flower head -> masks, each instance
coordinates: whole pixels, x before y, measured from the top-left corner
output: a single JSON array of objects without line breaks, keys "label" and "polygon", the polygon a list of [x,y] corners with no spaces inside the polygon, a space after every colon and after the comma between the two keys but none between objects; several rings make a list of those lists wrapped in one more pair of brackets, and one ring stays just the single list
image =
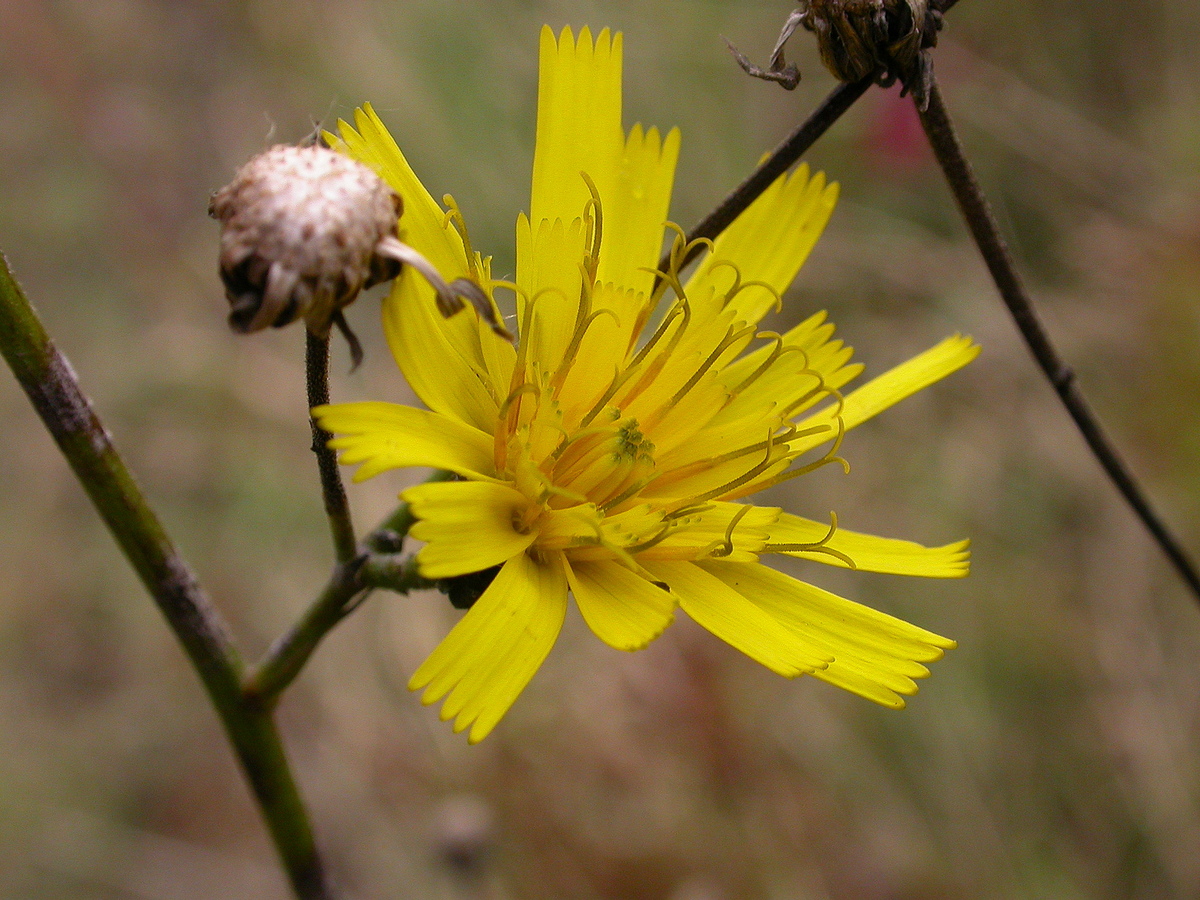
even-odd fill
[{"label": "flower head", "polygon": [[570,594],[594,634],[615,648],[635,651],[661,635],[679,608],[711,632],[782,676],[810,674],[885,705],[899,707],[951,641],[777,572],[758,561],[772,552],[871,571],[938,577],[966,575],[966,542],[937,548],[870,536],[743,501],[750,494],[834,461],[845,431],[969,362],[978,348],[956,336],[848,394],[841,389],[862,370],[819,313],[782,335],[758,329],[758,322],[778,304],[832,212],[838,188],[803,168],[779,180],[717,240],[691,276],[681,282],[682,238],[676,237],[669,270],[656,272],[679,143],[679,133],[621,127],[621,35],[542,31],[537,135],[530,214],[518,217],[516,283],[493,280],[488,261],[473,250],[452,197],[446,212],[429,196],[370,107],[356,113],[356,128],[341,122],[339,148],[372,166],[406,199],[405,237],[448,276],[473,277],[488,293],[505,288],[516,293],[517,346],[496,338],[468,313],[446,320],[434,314],[430,287],[403,274],[384,306],[385,330],[400,368],[428,410],[386,403],[345,403],[314,410],[345,464],[360,464],[357,480],[397,467],[427,466],[454,472],[461,480],[422,484],[402,493],[417,518],[420,572],[434,579],[501,567],[494,580],[410,681],[475,741],[489,734],[542,663],[560,631]]}]

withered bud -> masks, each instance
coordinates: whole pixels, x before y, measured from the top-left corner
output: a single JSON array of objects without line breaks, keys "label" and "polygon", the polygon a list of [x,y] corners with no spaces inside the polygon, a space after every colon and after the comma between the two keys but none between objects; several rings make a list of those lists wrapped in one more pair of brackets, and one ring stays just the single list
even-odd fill
[{"label": "withered bud", "polygon": [[935,45],[942,20],[939,0],[801,0],[801,4],[784,24],[766,70],[755,66],[734,47],[729,45],[742,68],[754,77],[777,82],[791,91],[801,79],[798,69],[785,61],[784,50],[786,43],[800,24],[816,34],[821,61],[840,81],[853,82],[872,76],[880,86],[888,86],[899,79],[922,109],[926,109],[932,84],[932,63],[927,50]]},{"label": "withered bud", "polygon": [[420,253],[398,240],[397,227],[403,208],[402,200],[373,170],[325,146],[275,146],[244,164],[230,183],[213,194],[208,213],[221,222],[220,273],[231,308],[229,323],[236,332],[253,332],[269,326],[281,327],[301,317],[312,334],[326,339],[333,323],[345,327],[340,313],[363,289],[395,277],[404,263],[413,266],[436,288],[438,309],[447,317],[463,308],[463,298],[475,306],[497,332],[507,336],[488,297],[476,283],[462,277],[449,284]]},{"label": "withered bud", "polygon": [[874,74],[879,85],[888,86],[898,78],[923,110],[927,105],[929,92],[932,86],[932,64],[926,51],[936,45],[937,34],[942,25],[942,16],[933,0],[808,0],[802,19],[804,26],[815,33],[822,62],[841,81],[856,81]]}]

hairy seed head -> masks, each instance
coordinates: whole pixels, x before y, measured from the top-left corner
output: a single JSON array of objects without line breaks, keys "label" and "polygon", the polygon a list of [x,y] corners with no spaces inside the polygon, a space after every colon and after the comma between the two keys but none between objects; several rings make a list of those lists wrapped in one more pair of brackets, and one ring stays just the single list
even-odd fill
[{"label": "hairy seed head", "polygon": [[395,237],[402,199],[371,169],[324,146],[275,146],[241,166],[232,182],[212,195],[208,213],[221,222],[220,272],[231,308],[229,322],[236,331],[251,332],[273,325],[278,327],[302,317],[313,334],[327,337],[333,317],[365,288],[395,276],[401,265],[396,259],[377,253],[381,240]]}]

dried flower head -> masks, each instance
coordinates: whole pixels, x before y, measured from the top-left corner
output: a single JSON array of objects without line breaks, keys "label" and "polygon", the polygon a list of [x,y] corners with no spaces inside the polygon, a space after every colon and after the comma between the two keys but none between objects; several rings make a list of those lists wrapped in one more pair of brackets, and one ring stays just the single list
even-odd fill
[{"label": "dried flower head", "polygon": [[281,327],[301,317],[314,335],[327,338],[332,323],[342,325],[341,312],[365,288],[397,276],[403,263],[415,267],[435,286],[439,311],[448,316],[463,308],[465,297],[502,333],[494,308],[478,286],[464,278],[448,284],[423,256],[397,239],[397,227],[403,207],[402,198],[367,166],[324,146],[275,146],[242,166],[231,183],[214,193],[208,213],[221,222],[220,272],[231,308],[229,323],[236,332],[253,332],[269,326]]},{"label": "dried flower head", "polygon": [[942,24],[941,14],[929,0],[806,0],[803,25],[817,35],[819,52],[825,65],[840,80],[852,82],[874,74],[878,83],[887,87],[899,78],[923,107],[930,88],[931,70],[928,55],[922,51],[936,45],[937,33]]},{"label": "dried flower head", "polygon": [[800,6],[789,17],[780,33],[767,69],[756,67],[734,47],[730,47],[742,68],[755,77],[778,82],[790,90],[798,84],[800,77],[797,67],[786,62],[783,48],[799,25],[815,33],[822,61],[838,80],[851,82],[874,76],[877,84],[887,87],[899,79],[924,110],[932,83],[932,63],[926,51],[935,45],[943,21],[938,0],[801,0]]}]

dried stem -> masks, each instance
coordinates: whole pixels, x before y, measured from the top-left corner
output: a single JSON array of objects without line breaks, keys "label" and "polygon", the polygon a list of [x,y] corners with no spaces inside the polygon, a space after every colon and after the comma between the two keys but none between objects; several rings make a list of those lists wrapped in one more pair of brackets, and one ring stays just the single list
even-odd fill
[{"label": "dried stem", "polygon": [[1200,576],[1191,560],[1154,510],[1132,474],[1115,449],[1079,390],[1073,371],[1062,360],[1032,306],[1032,302],[1017,273],[1014,262],[954,130],[938,86],[934,80],[927,110],[919,113],[926,134],[974,239],[997,287],[1031,353],[1061,399],[1092,452],[1114,484],[1192,591],[1200,600]]},{"label": "dried stem", "polygon": [[199,675],[219,715],[249,781],[297,896],[305,900],[328,900],[330,895],[307,815],[272,718],[265,709],[244,701],[241,690],[242,663],[224,622],[173,545],[112,444],[108,434],[81,390],[68,361],[57,351],[0,254],[0,351],[122,550],[159,607]]},{"label": "dried stem", "polygon": [[[329,521],[337,562],[347,564],[357,556],[356,540],[347,497],[341,478],[335,452],[327,447],[327,442],[332,436],[321,428],[310,414],[310,424],[312,435],[312,451],[316,454],[325,507]],[[329,338],[316,336],[306,329],[306,377],[309,408],[329,403]]]},{"label": "dried stem", "polygon": [[[874,76],[856,82],[839,84],[807,119],[795,130],[740,184],[708,215],[688,232],[688,243],[701,238],[715,239],[781,175],[787,171],[870,87]],[[668,252],[659,263],[659,271],[667,271],[671,261]],[[689,262],[701,249],[697,245],[684,261]]]},{"label": "dried stem", "polygon": [[[715,239],[781,175],[789,169],[867,90],[873,83],[875,78],[874,73],[857,81],[839,84],[801,125],[779,144],[771,154],[708,215],[689,231],[687,238],[689,243],[700,238]],[[943,14],[957,4],[958,0],[943,0],[937,6]],[[671,263],[668,252],[659,262],[659,271],[666,271]],[[683,262],[690,261],[702,249],[696,246]]]}]

